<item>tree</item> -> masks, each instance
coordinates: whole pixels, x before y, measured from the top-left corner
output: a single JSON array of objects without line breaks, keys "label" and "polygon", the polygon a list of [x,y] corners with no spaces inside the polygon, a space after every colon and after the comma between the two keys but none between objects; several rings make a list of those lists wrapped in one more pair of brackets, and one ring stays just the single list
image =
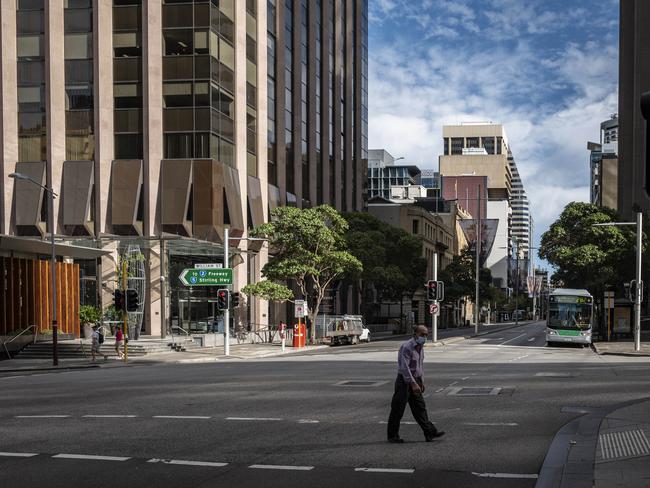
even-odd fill
[{"label": "tree", "polygon": [[542,236],[539,256],[557,268],[553,276],[554,280],[562,282],[566,287],[587,289],[601,297],[605,284],[614,284],[620,281],[622,276],[633,275],[634,251],[635,227],[620,227],[612,226],[594,227],[592,224],[610,222],[618,220],[614,210],[580,202],[572,202],[567,205],[560,216]]},{"label": "tree", "polygon": [[277,207],[271,214],[273,219],[253,230],[251,235],[268,239],[273,254],[261,271],[265,279],[259,282],[245,287],[242,291],[248,295],[253,295],[269,300],[291,300],[295,294],[283,283],[291,280],[300,291],[301,295],[307,302],[311,324],[311,341],[315,344],[315,331],[316,317],[326,291],[333,281],[351,274],[359,273],[363,270],[360,261],[347,251],[347,244],[343,236],[348,228],[348,224],[335,209],[327,205],[322,205],[314,208],[300,209],[293,207]]},{"label": "tree", "polygon": [[351,253],[363,264],[362,272],[353,277],[358,279],[364,301],[364,315],[368,317],[372,316],[372,304],[368,304],[369,290],[374,289],[378,296],[379,306],[385,301],[400,302],[400,308],[404,297],[413,297],[416,291],[423,287],[426,275],[427,261],[422,256],[422,241],[420,237],[412,235],[400,228],[388,224],[367,213],[348,213],[344,215],[350,227],[345,236]]}]

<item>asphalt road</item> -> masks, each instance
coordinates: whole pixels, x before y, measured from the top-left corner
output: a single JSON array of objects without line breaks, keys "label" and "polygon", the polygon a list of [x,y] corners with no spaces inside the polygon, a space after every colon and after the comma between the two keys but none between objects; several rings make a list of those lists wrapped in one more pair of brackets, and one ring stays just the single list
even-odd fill
[{"label": "asphalt road", "polygon": [[0,486],[15,487],[235,487],[322,487],[465,486],[532,487],[554,435],[567,422],[590,408],[611,405],[648,396],[649,358],[598,357],[591,349],[578,347],[545,348],[542,322],[502,331],[442,347],[427,347],[425,368],[426,398],[431,417],[447,436],[427,444],[408,410],[400,434],[408,441],[403,445],[386,444],[385,431],[394,378],[397,340],[320,350],[307,354],[253,361],[232,360],[209,364],[157,365],[0,377]]}]

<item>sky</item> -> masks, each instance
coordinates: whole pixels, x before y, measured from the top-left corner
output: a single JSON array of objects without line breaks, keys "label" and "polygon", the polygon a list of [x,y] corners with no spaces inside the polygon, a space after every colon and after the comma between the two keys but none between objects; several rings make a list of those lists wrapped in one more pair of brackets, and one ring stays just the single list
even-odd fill
[{"label": "sky", "polygon": [[421,169],[438,168],[438,157],[442,152],[442,125],[464,122],[489,121],[503,124],[528,195],[535,224],[534,239],[536,243],[569,201],[589,201],[589,157],[587,141],[598,141],[600,123],[618,111],[618,0],[369,0],[369,149],[383,148],[396,157],[405,157],[404,164],[417,164]]}]

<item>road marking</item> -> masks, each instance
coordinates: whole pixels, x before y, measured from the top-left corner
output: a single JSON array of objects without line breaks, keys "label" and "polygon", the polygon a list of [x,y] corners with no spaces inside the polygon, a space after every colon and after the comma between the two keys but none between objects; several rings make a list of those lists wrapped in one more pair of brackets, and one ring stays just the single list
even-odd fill
[{"label": "road marking", "polygon": [[135,418],[138,416],[136,415],[103,415],[87,414],[89,415],[84,415],[83,418]]},{"label": "road marking", "polygon": [[462,379],[463,381],[469,379],[470,378],[468,375],[467,377],[463,377]]},{"label": "road marking", "polygon": [[444,387],[438,389],[434,392],[438,393],[444,390],[446,388]]},{"label": "road marking", "polygon": [[179,460],[171,460],[159,459],[154,458],[148,460],[147,463],[160,463],[174,465],[198,466],[209,467],[223,467],[228,465],[228,463],[216,462],[195,461]]},{"label": "road marking", "polygon": [[500,344],[498,345],[500,346],[506,344],[515,340],[526,335],[526,333],[522,333],[524,334],[521,334]]},{"label": "road marking", "polygon": [[527,474],[505,473],[480,473],[472,472],[473,475],[481,477],[500,478],[523,479],[537,479],[539,474]]},{"label": "road marking", "polygon": [[[413,421],[401,421],[400,424],[411,425],[417,425],[417,422]],[[385,421],[379,421],[379,424],[386,424],[389,422]]]},{"label": "road marking", "polygon": [[251,418],[245,417],[226,417],[226,420],[245,421],[281,421],[284,419],[280,418],[273,418],[249,417]]},{"label": "road marking", "polygon": [[520,425],[518,423],[510,422],[499,422],[489,423],[471,422],[467,422],[463,424],[465,425],[478,426],[516,426]]},{"label": "road marking", "polygon": [[68,418],[71,416],[69,415],[17,415],[19,416],[15,416],[15,418]]},{"label": "road marking", "polygon": [[157,416],[153,416],[153,418],[164,419],[211,419],[211,417],[207,416],[183,416],[163,415],[155,415]]},{"label": "road marking", "polygon": [[121,462],[126,461],[130,459],[130,457],[103,456],[93,455],[71,454],[59,454],[51,456],[53,458],[66,459],[73,459],[94,460],[113,461],[117,461]]},{"label": "road marking", "polygon": [[355,468],[356,473],[357,472],[383,473],[413,474],[416,471],[413,469],[408,469],[386,468]]},{"label": "road marking", "polygon": [[25,458],[29,457],[33,457],[38,455],[38,453],[28,453],[8,452],[0,452],[0,457],[25,457]]},{"label": "road marking", "polygon": [[319,420],[309,419],[301,419],[297,421],[299,422],[297,423],[304,424],[313,424],[320,423],[320,421]]},{"label": "road marking", "polygon": [[529,341],[527,342],[531,342],[535,340],[536,338],[537,337],[533,337],[527,340]]},{"label": "road marking", "polygon": [[260,469],[283,470],[309,471],[315,468],[312,466],[302,466],[280,465],[270,465],[255,464],[247,467],[253,469]]}]

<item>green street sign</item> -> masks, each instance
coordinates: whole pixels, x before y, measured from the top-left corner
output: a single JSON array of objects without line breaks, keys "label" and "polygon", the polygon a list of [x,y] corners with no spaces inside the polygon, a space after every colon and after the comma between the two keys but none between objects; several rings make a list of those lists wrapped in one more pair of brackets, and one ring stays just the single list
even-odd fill
[{"label": "green street sign", "polygon": [[187,286],[214,286],[231,285],[233,280],[232,268],[199,269],[193,268],[186,268],[179,276],[180,281]]}]

